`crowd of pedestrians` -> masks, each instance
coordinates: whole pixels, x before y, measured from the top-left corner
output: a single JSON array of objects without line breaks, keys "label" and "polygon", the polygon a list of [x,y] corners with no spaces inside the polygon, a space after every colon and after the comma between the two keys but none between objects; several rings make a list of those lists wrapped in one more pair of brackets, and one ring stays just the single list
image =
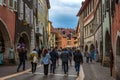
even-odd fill
[{"label": "crowd of pedestrians", "polygon": [[[89,60],[91,63],[93,59],[94,60],[98,61],[97,56],[97,55],[98,54],[96,50],[96,55],[94,54],[95,52],[95,50],[90,51],[90,53],[86,52],[84,54],[86,55],[83,55],[83,54],[80,50],[79,48],[72,48],[74,49],[70,48],[59,49],[56,47],[52,49],[42,49],[42,50],[38,48],[33,49],[33,50],[30,54],[30,58],[29,58],[31,62],[31,70],[33,74],[36,72],[36,68],[38,63],[42,64],[44,68],[44,75],[48,75],[49,69],[50,66],[50,74],[55,74],[56,70],[57,66],[56,68],[57,64],[59,67],[60,61],[62,65],[62,69],[66,77],[68,75],[69,69],[69,63],[71,67],[72,63],[73,61],[74,63],[74,65],[77,76],[79,75],[80,69],[81,64],[83,64],[83,56],[87,57],[86,58],[86,63],[89,63]],[[18,48],[19,64],[17,70],[18,73],[19,71],[19,70],[22,64],[23,64],[23,70],[25,70],[25,60],[27,59],[26,56],[26,51],[24,45],[20,46]]]}]

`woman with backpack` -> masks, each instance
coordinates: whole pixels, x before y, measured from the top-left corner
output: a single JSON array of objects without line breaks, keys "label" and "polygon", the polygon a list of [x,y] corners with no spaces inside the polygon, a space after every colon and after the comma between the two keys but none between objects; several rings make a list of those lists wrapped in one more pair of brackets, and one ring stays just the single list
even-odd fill
[{"label": "woman with backpack", "polygon": [[32,54],[31,52],[30,57],[32,68],[31,72],[32,70],[32,73],[35,73],[38,61],[38,54],[36,50],[37,49],[33,49]]}]

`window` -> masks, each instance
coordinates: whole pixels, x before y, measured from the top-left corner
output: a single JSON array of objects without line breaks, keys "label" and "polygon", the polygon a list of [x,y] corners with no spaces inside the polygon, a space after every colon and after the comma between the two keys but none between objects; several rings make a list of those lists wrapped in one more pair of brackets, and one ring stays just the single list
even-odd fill
[{"label": "window", "polygon": [[62,34],[65,34],[65,31],[63,31]]},{"label": "window", "polygon": [[67,44],[70,45],[71,43],[71,41],[67,41]]},{"label": "window", "polygon": [[120,0],[116,0],[116,4],[119,4],[120,2]]},{"label": "window", "polygon": [[10,9],[14,8],[13,7],[13,0],[9,0],[8,3]]},{"label": "window", "polygon": [[15,0],[14,3],[14,11],[17,11],[17,0]]},{"label": "window", "polygon": [[7,6],[6,5],[6,0],[3,0],[3,5]]},{"label": "window", "polygon": [[2,5],[3,1],[1,0],[0,1],[0,5]]},{"label": "window", "polygon": [[111,7],[111,13],[114,18],[115,10],[115,2],[116,1],[112,0]]},{"label": "window", "polygon": [[106,11],[109,11],[110,4],[109,0],[106,0],[106,7],[105,5]]}]

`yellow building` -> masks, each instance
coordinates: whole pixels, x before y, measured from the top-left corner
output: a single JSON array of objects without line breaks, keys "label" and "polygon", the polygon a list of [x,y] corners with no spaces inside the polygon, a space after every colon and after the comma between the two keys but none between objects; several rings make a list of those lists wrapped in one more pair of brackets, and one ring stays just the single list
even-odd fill
[{"label": "yellow building", "polygon": [[53,27],[51,24],[51,29],[50,42],[50,46],[51,48],[55,48],[56,46],[56,36],[57,32]]},{"label": "yellow building", "polygon": [[50,45],[51,40],[50,42],[51,38],[51,26],[52,22],[50,21],[48,21],[47,33],[48,37],[48,47],[50,48],[51,43]]},{"label": "yellow building", "polygon": [[37,8],[38,6],[37,14],[38,20],[36,26],[35,30],[36,28],[36,46],[43,48],[43,47],[47,47],[48,42],[47,39],[48,41],[47,36],[47,32],[48,20],[48,16],[49,14],[48,9],[50,9],[50,5],[49,0],[38,0]]}]

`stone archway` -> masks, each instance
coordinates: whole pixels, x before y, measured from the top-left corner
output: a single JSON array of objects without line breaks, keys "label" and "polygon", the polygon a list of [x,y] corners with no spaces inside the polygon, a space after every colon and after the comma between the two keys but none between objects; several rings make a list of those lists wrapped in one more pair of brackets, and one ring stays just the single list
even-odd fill
[{"label": "stone archway", "polygon": [[85,52],[88,51],[88,46],[86,44],[85,48]]},{"label": "stone archway", "polygon": [[94,44],[91,44],[90,47],[90,51],[95,49],[95,48]]},{"label": "stone archway", "polygon": [[108,31],[106,32],[105,43],[105,52],[106,50],[105,54],[108,58],[110,55],[110,50],[112,46],[111,41],[111,37]]},{"label": "stone archway", "polygon": [[120,37],[117,38],[116,49],[116,63],[117,71],[116,69],[117,73],[116,80],[120,80]]},{"label": "stone archway", "polygon": [[30,41],[28,40],[30,40],[28,35],[26,34],[28,33],[22,33],[19,38],[18,43],[23,44],[21,43],[25,44],[25,49],[26,47],[29,51],[30,49]]},{"label": "stone archway", "polygon": [[3,62],[8,62],[8,57],[10,46],[12,45],[11,42],[12,42],[10,38],[10,34],[7,29],[6,25],[0,20],[0,46],[2,50],[3,60]]},{"label": "stone archway", "polygon": [[[24,45],[25,49],[27,49],[27,56],[29,56],[30,50],[30,40],[28,34],[26,32],[22,32],[24,33],[19,34],[19,37],[16,44],[16,47],[20,45]],[[18,61],[18,55],[16,55],[16,61]]]}]

